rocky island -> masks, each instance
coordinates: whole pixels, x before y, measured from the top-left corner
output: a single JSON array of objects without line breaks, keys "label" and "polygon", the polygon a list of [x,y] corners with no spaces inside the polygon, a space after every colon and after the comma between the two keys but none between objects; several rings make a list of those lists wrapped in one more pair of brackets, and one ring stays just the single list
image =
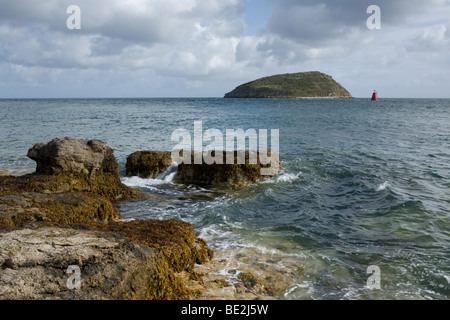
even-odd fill
[{"label": "rocky island", "polygon": [[351,94],[330,76],[320,72],[300,72],[302,73],[283,74],[266,77],[249,82],[239,86],[229,93],[225,94],[224,98],[352,98]]}]

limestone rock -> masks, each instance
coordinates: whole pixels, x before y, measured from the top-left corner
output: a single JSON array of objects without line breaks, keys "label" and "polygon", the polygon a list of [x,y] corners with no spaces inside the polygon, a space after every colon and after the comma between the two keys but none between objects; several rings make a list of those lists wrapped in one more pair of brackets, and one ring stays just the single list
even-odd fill
[{"label": "limestone rock", "polygon": [[[62,299],[66,300],[117,299],[144,299],[148,295],[150,279],[157,278],[158,268],[158,255],[155,251],[114,234],[82,230],[54,228],[16,230],[0,234],[0,299]],[[78,266],[80,271],[81,289],[75,289],[67,283],[71,274],[66,273],[69,266]]]},{"label": "limestone rock", "polygon": [[117,200],[127,198],[131,198],[137,196],[137,192],[126,186],[121,182],[118,170],[118,164],[114,155],[114,151],[105,142],[98,140],[85,140],[76,138],[67,137],[63,138],[58,138],[46,143],[38,143],[28,151],[28,157],[36,161],[37,165],[35,174],[27,177],[27,183],[22,183],[22,188],[17,191],[22,192],[25,187],[27,191],[51,193],[57,193],[75,191],[87,192],[107,197],[112,200]]},{"label": "limestone rock", "polygon": [[[132,154],[127,158],[126,171],[127,176],[139,176],[142,178],[151,178],[155,179],[172,165],[174,161],[178,164],[177,174],[175,175],[174,182],[182,184],[189,184],[212,188],[225,189],[233,189],[248,186],[266,177],[274,176],[282,167],[278,154],[270,152],[244,151],[243,161],[238,161],[239,151],[232,152],[216,151],[219,153],[217,158],[221,157],[223,164],[214,163],[210,164],[205,162],[205,159],[208,154],[205,152],[199,155],[199,152],[181,151],[179,159],[172,159],[172,154],[168,151],[140,151]],[[269,164],[263,164],[260,157],[266,153],[269,158]],[[183,157],[184,152],[190,152],[190,161],[189,156]],[[251,155],[256,159],[254,163],[249,161]],[[201,159],[201,163],[197,163],[196,156]],[[231,161],[226,160],[229,156]]]},{"label": "limestone rock", "polygon": [[[111,200],[134,197],[137,192],[121,183],[115,159],[111,149],[103,142],[96,140],[88,141],[70,138],[64,138],[37,145],[29,151],[29,156],[37,161],[38,167],[36,174],[20,176],[0,176],[0,299],[97,299],[153,299],[157,300],[178,299],[188,299],[195,293],[188,289],[175,273],[185,271],[193,274],[194,265],[211,260],[214,254],[204,240],[196,237],[193,225],[180,221],[116,221],[120,216],[118,209],[114,208]],[[81,272],[81,289],[73,290],[67,286],[67,279],[71,276],[65,272],[69,266],[77,266]]]},{"label": "limestone rock", "polygon": [[85,140],[76,138],[67,137],[63,138],[57,138],[47,143],[39,143],[29,150],[27,156],[37,162],[36,174],[40,174],[55,175],[64,173],[85,174],[91,175],[100,171],[104,173],[117,171],[118,166],[112,150],[105,142],[98,140]]},{"label": "limestone rock", "polygon": [[169,168],[172,163],[171,152],[165,151],[139,151],[132,154],[127,157],[126,168],[126,176],[138,176],[142,178],[150,178],[155,179],[162,173]]},{"label": "limestone rock", "polygon": [[[174,181],[178,183],[191,184],[216,189],[222,189],[226,190],[239,188],[249,186],[267,177],[273,176],[281,170],[282,166],[278,155],[269,151],[267,156],[273,161],[268,164],[263,164],[260,157],[267,152],[245,151],[243,161],[238,160],[239,155],[239,151],[231,152],[223,152],[218,153],[223,160],[223,164],[208,164],[204,161],[205,157],[203,157],[202,164],[196,164],[194,152],[191,155],[191,164],[184,163],[178,164],[178,171]],[[256,162],[250,161],[252,155]],[[231,161],[226,160],[230,156]],[[204,152],[203,156],[207,155]]]}]

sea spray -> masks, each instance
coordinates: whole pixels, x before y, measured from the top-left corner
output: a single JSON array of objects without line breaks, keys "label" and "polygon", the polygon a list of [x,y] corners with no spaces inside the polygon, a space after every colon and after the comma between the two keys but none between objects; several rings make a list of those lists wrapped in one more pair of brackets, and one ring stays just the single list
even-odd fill
[{"label": "sea spray", "polygon": [[173,163],[168,169],[161,174],[155,179],[147,178],[141,178],[136,176],[130,177],[121,177],[121,182],[130,187],[143,188],[153,188],[154,186],[173,183],[174,178],[177,174],[178,164]]},{"label": "sea spray", "polygon": [[174,179],[178,171],[178,165],[177,163],[173,163],[169,168],[160,175],[158,176],[156,180],[161,180],[164,182],[169,183],[173,182]]},{"label": "sea spray", "polygon": [[391,185],[389,181],[386,181],[384,182],[377,187],[376,191],[378,192],[383,191],[389,188],[391,188]]}]

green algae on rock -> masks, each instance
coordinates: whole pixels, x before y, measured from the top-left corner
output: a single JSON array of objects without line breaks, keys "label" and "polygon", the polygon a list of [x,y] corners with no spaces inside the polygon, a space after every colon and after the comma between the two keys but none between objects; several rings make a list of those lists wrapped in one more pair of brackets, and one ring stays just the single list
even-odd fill
[{"label": "green algae on rock", "polygon": [[31,192],[24,192],[17,194],[9,194],[0,196],[0,228],[18,228],[32,225],[49,226],[70,226],[79,223],[93,221],[110,221],[120,217],[119,212],[108,199],[100,196],[87,193],[75,192],[55,194],[50,194]]},{"label": "green algae on rock", "polygon": [[117,234],[125,237],[129,240],[147,247],[161,255],[157,271],[150,279],[149,285],[154,289],[149,291],[146,298],[151,300],[182,299],[190,299],[200,293],[186,287],[178,273],[186,272],[195,278],[194,265],[199,264],[204,264],[212,259],[214,252],[209,248],[204,240],[195,236],[194,225],[178,220],[136,220],[126,222],[122,221],[118,221],[106,223],[91,223],[78,225],[93,230]]},{"label": "green algae on rock", "polygon": [[[187,288],[177,273],[187,272],[195,278],[194,265],[211,260],[213,253],[204,240],[197,238],[192,225],[178,220],[164,221],[145,220],[128,222],[118,221],[120,214],[111,201],[142,196],[140,192],[122,184],[117,169],[117,165],[111,149],[103,142],[96,140],[94,142],[71,138],[62,138],[39,144],[29,150],[29,156],[38,162],[37,173],[18,177],[0,175],[0,265],[4,271],[0,275],[0,299],[156,299],[188,299],[199,294]],[[81,291],[69,291],[62,280],[69,264],[79,265],[83,272],[83,286]],[[24,278],[34,280],[26,282]]]},{"label": "green algae on rock", "polygon": [[65,138],[61,139],[55,139],[47,143],[38,143],[27,154],[37,162],[37,169],[34,174],[19,176],[0,176],[0,228],[22,227],[31,224],[66,226],[76,223],[91,221],[108,221],[119,217],[118,211],[113,205],[111,201],[136,197],[140,195],[138,191],[128,187],[121,182],[117,169],[118,165],[111,149],[103,142],[96,140],[89,141],[73,138]]},{"label": "green algae on rock", "polygon": [[210,260],[213,258],[213,251],[209,248],[204,240],[196,237],[193,225],[180,220],[136,220],[127,222],[119,221],[104,223],[92,223],[87,226],[96,230],[107,231],[117,233],[125,236],[131,240],[157,250],[168,261],[169,265],[175,272],[188,271],[193,270],[195,264],[201,264]]},{"label": "green algae on rock", "polygon": [[171,152],[165,151],[137,151],[127,157],[126,168],[126,176],[138,176],[142,178],[150,178],[155,179],[162,173],[169,168],[172,163]]},{"label": "green algae on rock", "polygon": [[[190,152],[190,163],[179,163],[177,171],[173,181],[181,184],[189,184],[216,189],[227,190],[245,187],[255,183],[263,178],[272,176],[282,169],[282,166],[278,155],[270,151],[255,151],[243,150],[243,164],[238,161],[240,151],[214,151],[219,154],[218,157],[214,156],[216,159],[221,156],[224,164],[219,164],[215,163],[211,164],[205,162],[206,153],[201,154],[202,163],[197,164],[195,160],[197,152],[193,151]],[[127,159],[127,176],[139,176],[142,178],[155,178],[169,168],[172,163],[171,152],[167,151],[141,151],[131,154]],[[264,164],[260,161],[262,152],[273,161],[268,164]],[[261,168],[270,169],[270,175],[261,175]],[[249,160],[252,155],[256,161],[253,163]],[[228,160],[227,157],[231,157],[232,161]],[[184,149],[183,152],[189,152]]]},{"label": "green algae on rock", "polygon": [[[189,292],[182,283],[167,266],[167,262],[156,251],[144,246],[133,242],[122,236],[113,233],[88,230],[48,227],[35,229],[12,230],[0,234],[0,264],[2,268],[0,275],[0,299],[18,300],[31,299],[100,300],[157,299],[189,299]],[[81,288],[77,290],[69,290],[67,283],[70,274],[65,273],[70,265],[80,267]]]},{"label": "green algae on rock", "polygon": [[135,198],[140,196],[140,192],[125,185],[121,181],[118,175],[111,173],[98,173],[91,176],[82,173],[78,174],[68,173],[64,173],[57,175],[53,175],[31,174],[23,176],[0,176],[0,194],[7,194],[25,192],[33,192],[50,194],[53,193],[78,192],[85,192],[105,197],[112,201],[124,199]]},{"label": "green algae on rock", "polygon": [[242,281],[245,288],[249,290],[255,290],[269,295],[272,296],[275,294],[273,289],[267,285],[250,272],[248,271],[243,271],[238,275],[238,279]]},{"label": "green algae on rock", "polygon": [[[194,153],[191,154],[191,164],[181,163],[178,167],[178,172],[174,180],[176,183],[192,184],[215,189],[229,190],[249,186],[267,177],[275,175],[282,167],[279,156],[270,151],[255,151],[243,150],[243,164],[238,159],[240,151],[229,152],[227,151],[222,151],[223,164],[208,164],[203,160],[202,164],[195,164]],[[260,152],[267,153],[268,158],[277,159],[274,163],[266,164],[260,162]],[[271,175],[261,175],[262,168],[271,168]],[[255,162],[249,161],[253,155]],[[225,159],[231,156],[232,162]]]}]

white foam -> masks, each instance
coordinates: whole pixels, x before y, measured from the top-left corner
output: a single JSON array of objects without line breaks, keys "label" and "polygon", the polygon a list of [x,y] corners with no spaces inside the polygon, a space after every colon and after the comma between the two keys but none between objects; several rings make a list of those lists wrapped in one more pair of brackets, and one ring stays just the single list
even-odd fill
[{"label": "white foam", "polygon": [[173,182],[174,178],[177,173],[178,169],[178,164],[176,163],[172,163],[172,165],[164,172],[160,175],[158,176],[156,180],[161,180],[165,182]]},{"label": "white foam", "polygon": [[[285,290],[284,297],[287,298],[293,297],[294,299],[297,298],[297,294],[306,290],[306,292],[311,294],[313,291],[313,286],[312,282],[306,281],[302,282],[304,283],[297,283],[290,287]],[[299,291],[301,291],[300,292],[296,292]],[[302,294],[305,295],[305,293]]]},{"label": "white foam", "polygon": [[447,281],[449,285],[450,283],[450,276],[444,275],[443,276]]},{"label": "white foam", "polygon": [[122,183],[130,187],[144,188],[154,188],[154,186],[173,183],[174,178],[177,173],[178,169],[178,164],[173,163],[168,169],[161,174],[155,179],[147,178],[141,178],[136,176],[130,177],[125,177],[121,178]]},{"label": "white foam", "polygon": [[382,191],[388,188],[391,188],[391,186],[389,182],[390,181],[386,181],[384,182],[378,186],[376,190],[377,192]]},{"label": "white foam", "polygon": [[138,188],[147,187],[145,188],[150,188],[156,185],[158,185],[166,183],[165,181],[157,179],[146,179],[134,176],[132,177],[127,177],[121,178],[122,183],[130,187]]},{"label": "white foam", "polygon": [[263,181],[260,183],[290,183],[298,179],[301,174],[301,172],[297,173],[299,174],[289,173],[284,173],[280,175],[278,175],[272,178]]}]

